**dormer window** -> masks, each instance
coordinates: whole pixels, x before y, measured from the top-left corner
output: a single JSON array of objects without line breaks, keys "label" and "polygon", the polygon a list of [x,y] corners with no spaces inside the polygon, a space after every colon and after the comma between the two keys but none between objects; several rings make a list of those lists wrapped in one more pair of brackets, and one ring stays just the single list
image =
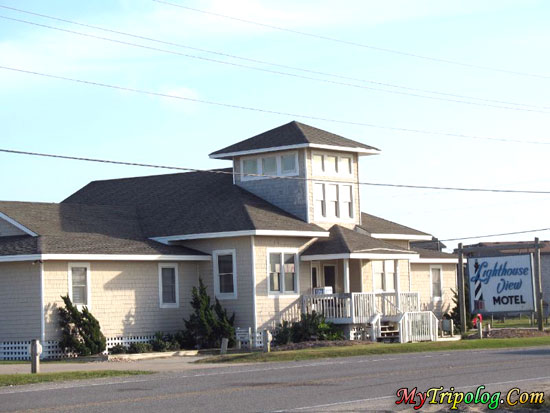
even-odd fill
[{"label": "dormer window", "polygon": [[344,155],[313,153],[313,175],[330,176],[353,176],[353,163],[352,156]]},{"label": "dormer window", "polygon": [[278,155],[272,154],[261,156],[241,158],[241,180],[244,181],[262,179],[268,179],[269,177],[280,176],[294,176],[298,175],[298,159],[297,152],[292,151]]}]

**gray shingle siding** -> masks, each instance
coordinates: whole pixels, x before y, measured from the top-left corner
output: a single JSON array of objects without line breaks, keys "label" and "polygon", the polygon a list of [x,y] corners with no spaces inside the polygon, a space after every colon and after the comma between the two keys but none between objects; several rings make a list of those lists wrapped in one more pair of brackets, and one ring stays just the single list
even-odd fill
[{"label": "gray shingle siding", "polygon": [[[306,222],[308,221],[307,212],[308,208],[307,201],[307,186],[305,180],[293,179],[277,179],[241,180],[240,171],[241,157],[234,158],[235,184],[256,195],[274,205]],[[298,177],[304,178],[306,169],[304,159],[304,149],[298,152],[298,163],[299,173]]]}]

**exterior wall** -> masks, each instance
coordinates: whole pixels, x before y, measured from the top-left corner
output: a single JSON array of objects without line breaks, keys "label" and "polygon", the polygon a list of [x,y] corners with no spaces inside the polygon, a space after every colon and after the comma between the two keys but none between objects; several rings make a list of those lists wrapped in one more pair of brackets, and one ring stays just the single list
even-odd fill
[{"label": "exterior wall", "polygon": [[[326,229],[330,228],[333,224],[338,224],[348,228],[353,229],[356,224],[360,224],[361,214],[359,187],[358,183],[359,181],[358,155],[356,153],[344,152],[326,151],[307,148],[306,153],[307,177],[320,182],[324,182],[328,180],[332,182],[353,183],[354,221],[350,222],[335,221],[327,222],[319,221],[315,220],[314,207],[313,182],[309,180],[307,194],[310,222],[314,223]],[[320,176],[313,174],[312,152],[319,153],[330,153],[336,155],[351,156],[353,163],[353,177]]]},{"label": "exterior wall", "polygon": [[368,260],[362,260],[362,274],[361,272],[362,278],[363,292],[372,292],[374,291],[372,266],[372,261]]},{"label": "exterior wall", "polygon": [[21,262],[19,263],[0,263],[0,342],[5,341],[24,341],[34,339],[40,339],[41,329],[40,290],[40,265],[27,262]]},{"label": "exterior wall", "polygon": [[[242,328],[254,327],[254,311],[252,261],[252,237],[238,237],[218,239],[210,239],[190,241],[185,242],[186,246],[211,254],[215,250],[222,250],[235,249],[236,253],[237,287],[237,299],[220,299],[221,305],[227,310],[229,314],[235,313],[235,326]],[[214,302],[214,282],[213,261],[199,263],[199,274],[207,288],[207,291]]]},{"label": "exterior wall", "polygon": [[272,329],[284,320],[288,320],[298,318],[301,312],[301,294],[311,294],[311,266],[310,262],[300,262],[298,268],[299,274],[298,283],[299,289],[298,294],[288,295],[268,295],[268,270],[267,265],[268,261],[268,249],[287,248],[297,248],[299,253],[304,250],[310,243],[310,239],[300,238],[287,238],[265,237],[255,236],[254,241],[255,257],[257,326],[258,330],[266,329]]},{"label": "exterior wall", "polygon": [[[452,303],[453,294],[452,290],[456,290],[457,286],[456,281],[456,264],[431,264],[411,263],[411,279],[412,283],[411,288],[411,292],[418,292],[420,296],[421,310],[429,310],[434,312],[439,317],[446,313],[451,311],[454,304]],[[433,301],[431,295],[431,286],[430,267],[442,267],[442,294],[443,296],[441,301]]]},{"label": "exterior wall", "polygon": [[[145,335],[153,334],[157,331],[174,332],[183,329],[183,318],[187,318],[190,312],[191,288],[198,284],[197,263],[188,262],[178,263],[179,287],[179,308],[160,308],[158,266],[158,262],[110,262],[106,261],[96,262],[89,262],[91,279],[90,310],[100,323],[103,334],[107,337]],[[64,305],[60,296],[68,294],[68,279],[69,263],[65,261],[51,261],[44,264],[44,294],[46,329],[46,340],[54,340],[59,338],[57,308]]]},{"label": "exterior wall", "polygon": [[[295,179],[271,179],[241,180],[241,160],[244,157],[234,157],[234,162],[235,184],[253,193],[271,203],[305,221],[307,221],[307,185],[305,180]],[[305,149],[300,150],[271,152],[268,155],[279,155],[294,152],[298,153],[298,177],[305,178]],[[261,157],[261,153],[257,155]]]},{"label": "exterior wall", "polygon": [[0,237],[7,236],[9,236],[26,235],[26,233],[3,219],[0,218]]}]

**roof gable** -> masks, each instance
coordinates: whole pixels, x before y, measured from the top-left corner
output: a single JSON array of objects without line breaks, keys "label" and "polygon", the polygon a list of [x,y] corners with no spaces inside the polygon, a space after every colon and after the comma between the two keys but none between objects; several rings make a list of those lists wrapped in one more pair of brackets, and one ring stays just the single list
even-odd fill
[{"label": "roof gable", "polygon": [[278,127],[209,154],[211,158],[231,159],[233,156],[237,156],[255,153],[289,149],[304,147],[332,148],[332,149],[374,154],[380,152],[377,148],[355,141],[340,136],[293,120],[292,122]]}]

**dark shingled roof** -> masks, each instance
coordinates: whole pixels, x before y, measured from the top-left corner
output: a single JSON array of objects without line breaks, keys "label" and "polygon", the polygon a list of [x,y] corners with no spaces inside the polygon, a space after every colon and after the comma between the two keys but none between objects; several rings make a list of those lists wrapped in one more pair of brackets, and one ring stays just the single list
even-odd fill
[{"label": "dark shingled roof", "polygon": [[248,230],[326,231],[316,225],[308,224],[232,183],[231,169],[150,176],[92,182],[65,200],[62,205],[74,204],[117,205],[135,208],[145,236],[151,237]]},{"label": "dark shingled roof", "polygon": [[142,233],[135,208],[129,207],[96,206],[92,205],[15,202],[0,202],[0,211],[39,235],[38,237],[22,236],[0,237],[0,255],[43,254],[119,254],[158,255],[197,255],[202,256],[207,254],[185,247],[164,245],[147,239]]},{"label": "dark shingled roof", "polygon": [[[366,149],[375,151],[379,151],[377,148],[355,141],[340,136],[293,120],[292,122],[278,127],[214,152],[210,154],[211,157],[224,158],[222,155],[237,152],[271,148],[275,148],[283,146],[303,144],[317,144],[337,146],[341,147]],[[232,157],[225,157],[226,160]]]},{"label": "dark shingled roof", "polygon": [[330,228],[330,236],[327,238],[320,238],[303,252],[303,256],[315,255],[338,254],[357,253],[398,254],[416,254],[415,252],[400,247],[355,231],[338,225],[335,225]]},{"label": "dark shingled roof", "polygon": [[419,255],[421,259],[454,259],[458,259],[458,255],[454,254],[447,253],[430,249],[426,249],[414,247],[411,247],[412,250],[417,252]]},{"label": "dark shingled roof", "polygon": [[360,227],[366,231],[371,234],[393,234],[414,235],[418,235],[431,236],[431,235],[405,226],[379,217],[362,212],[361,215],[361,223]]}]

